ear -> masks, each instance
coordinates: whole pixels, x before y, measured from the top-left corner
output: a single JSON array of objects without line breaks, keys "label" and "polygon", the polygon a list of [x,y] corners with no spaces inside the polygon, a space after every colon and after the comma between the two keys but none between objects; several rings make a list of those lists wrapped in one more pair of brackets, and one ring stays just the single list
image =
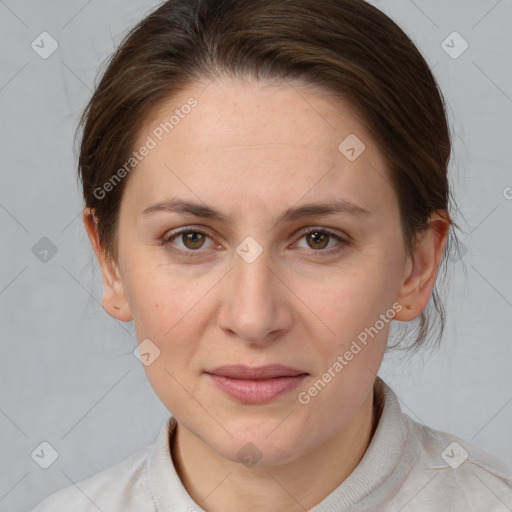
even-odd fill
[{"label": "ear", "polygon": [[399,291],[397,300],[403,307],[401,311],[396,313],[395,319],[404,322],[412,320],[421,314],[426,307],[431,296],[435,283],[440,262],[445,248],[450,226],[448,213],[443,210],[432,213],[428,227],[419,236],[413,254],[407,258],[404,274],[404,281]]},{"label": "ear", "polygon": [[104,287],[103,302],[103,309],[113,317],[121,321],[127,322],[133,319],[126,296],[123,284],[117,263],[108,255],[100,243],[97,225],[97,219],[93,212],[90,208],[85,208],[82,213],[82,218],[91,243],[101,268]]}]

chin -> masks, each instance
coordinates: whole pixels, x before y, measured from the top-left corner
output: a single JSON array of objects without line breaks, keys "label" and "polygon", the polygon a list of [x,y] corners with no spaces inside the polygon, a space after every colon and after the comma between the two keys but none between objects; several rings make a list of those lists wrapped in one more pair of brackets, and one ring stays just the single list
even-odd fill
[{"label": "chin", "polygon": [[233,445],[225,447],[226,451],[219,452],[219,455],[241,466],[249,467],[276,466],[282,465],[293,460],[298,456],[298,452],[294,446],[285,447],[281,446],[276,446],[276,444],[268,441],[265,442],[256,440],[254,442],[248,441],[236,441],[237,449],[233,450]]},{"label": "chin", "polygon": [[288,429],[279,427],[275,428],[279,423],[274,420],[271,428],[267,428],[270,422],[266,421],[260,423],[256,421],[246,424],[237,423],[238,429],[227,426],[227,430],[234,433],[234,437],[227,435],[220,439],[211,440],[203,437],[203,441],[222,457],[235,463],[251,467],[255,465],[262,466],[272,466],[284,464],[300,456],[304,450],[305,444],[300,435],[295,438],[292,432]]}]

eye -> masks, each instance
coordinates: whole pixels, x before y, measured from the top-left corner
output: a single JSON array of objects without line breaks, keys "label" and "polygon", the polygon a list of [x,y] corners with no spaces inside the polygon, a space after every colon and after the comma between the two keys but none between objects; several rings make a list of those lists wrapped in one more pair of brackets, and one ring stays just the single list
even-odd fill
[{"label": "eye", "polygon": [[162,241],[164,245],[173,245],[172,242],[177,239],[183,243],[184,247],[180,247],[175,251],[187,256],[195,256],[191,252],[196,252],[203,247],[207,238],[210,238],[206,232],[200,229],[194,228],[183,228],[164,237]]},{"label": "eye", "polygon": [[[348,246],[348,241],[336,234],[328,230],[321,228],[308,228],[301,232],[301,238],[306,240],[307,248],[311,249],[315,252],[326,253],[330,254],[339,252],[344,249],[347,244]],[[326,250],[325,249],[333,239],[338,241],[338,244],[334,246],[334,251],[332,246]]]},{"label": "eye", "polygon": [[[168,234],[162,240],[163,245],[168,245],[172,251],[184,256],[191,257],[195,257],[200,255],[200,249],[205,248],[205,243],[208,238],[211,239],[207,232],[201,229],[187,227]],[[314,253],[320,253],[317,255],[328,255],[337,253],[344,249],[349,243],[347,240],[329,230],[313,227],[315,228],[306,228],[299,233],[301,236],[299,240],[305,239],[307,245],[306,249],[310,249]],[[334,247],[326,248],[333,239],[339,241]],[[175,239],[181,241],[184,246],[181,247],[175,243]]]}]

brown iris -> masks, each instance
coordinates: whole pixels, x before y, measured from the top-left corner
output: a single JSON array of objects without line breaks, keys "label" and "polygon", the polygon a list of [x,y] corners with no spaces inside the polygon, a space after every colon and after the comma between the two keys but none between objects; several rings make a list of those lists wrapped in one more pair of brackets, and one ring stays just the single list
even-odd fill
[{"label": "brown iris", "polygon": [[310,240],[313,239],[313,243],[315,244],[320,243],[321,247],[314,247],[312,246],[313,249],[321,249],[325,248],[328,242],[329,236],[328,234],[317,231],[309,233],[310,234],[306,235]]},{"label": "brown iris", "polygon": [[204,243],[205,237],[203,233],[196,231],[192,231],[185,233],[180,234],[183,238],[184,243],[187,248],[192,250],[201,248]]}]

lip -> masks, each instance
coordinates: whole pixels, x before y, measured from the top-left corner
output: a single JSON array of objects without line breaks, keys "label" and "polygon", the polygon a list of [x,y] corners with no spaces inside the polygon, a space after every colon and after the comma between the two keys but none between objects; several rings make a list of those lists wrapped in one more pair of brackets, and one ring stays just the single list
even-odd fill
[{"label": "lip", "polygon": [[232,397],[244,403],[264,403],[273,400],[282,394],[290,391],[297,387],[309,374],[298,369],[276,364],[259,367],[252,367],[237,365],[231,365],[218,367],[206,373],[220,389]]},{"label": "lip", "polygon": [[289,377],[307,373],[302,370],[278,364],[269,365],[257,367],[253,367],[241,365],[229,365],[221,366],[206,372],[210,374],[227,377],[234,379],[244,379],[248,380],[267,379],[281,377]]}]

